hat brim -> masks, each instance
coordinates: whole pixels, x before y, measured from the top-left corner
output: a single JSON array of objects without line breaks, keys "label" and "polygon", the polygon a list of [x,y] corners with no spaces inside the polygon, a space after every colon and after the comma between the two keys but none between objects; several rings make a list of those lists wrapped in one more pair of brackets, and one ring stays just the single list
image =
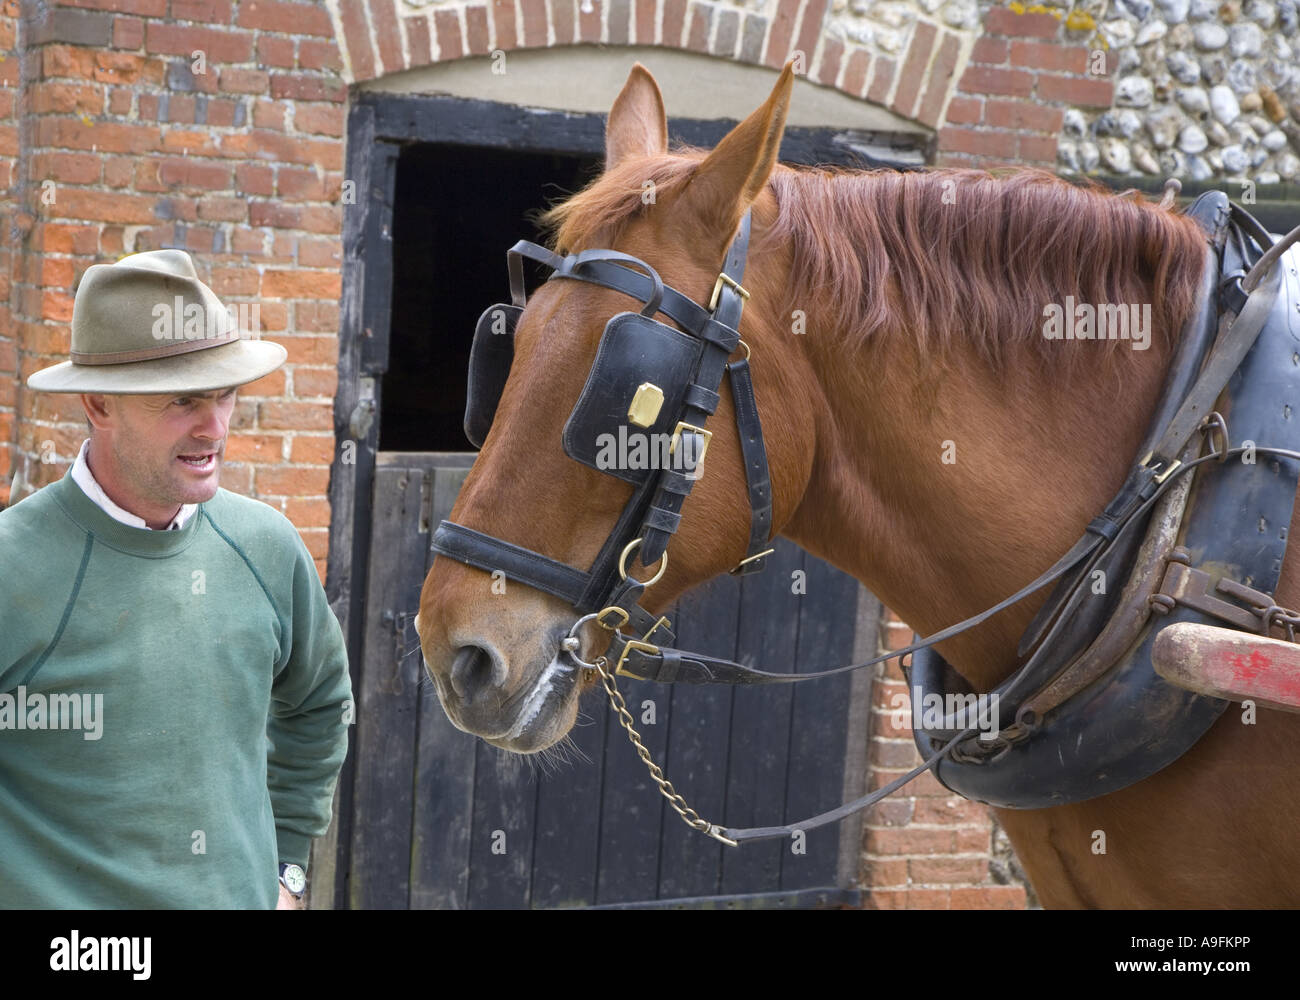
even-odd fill
[{"label": "hat brim", "polygon": [[27,380],[27,386],[33,390],[62,393],[128,394],[168,394],[204,392],[243,385],[263,377],[282,365],[287,358],[287,351],[282,345],[268,341],[242,339],[231,343],[154,360],[110,365],[82,365],[67,361],[33,373]]}]

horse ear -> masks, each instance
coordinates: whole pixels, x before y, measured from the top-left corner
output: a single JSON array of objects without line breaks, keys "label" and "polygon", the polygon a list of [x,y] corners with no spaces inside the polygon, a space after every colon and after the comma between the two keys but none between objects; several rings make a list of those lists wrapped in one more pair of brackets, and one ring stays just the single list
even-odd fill
[{"label": "horse ear", "polygon": [[697,207],[720,226],[724,239],[729,241],[742,216],[764,188],[776,164],[793,86],[793,61],[787,63],[766,102],[728,133],[698,167],[688,189],[689,196]]},{"label": "horse ear", "polygon": [[628,158],[667,152],[667,124],[662,94],[652,74],[638,61],[633,67],[623,88],[611,108],[606,127],[606,171]]}]

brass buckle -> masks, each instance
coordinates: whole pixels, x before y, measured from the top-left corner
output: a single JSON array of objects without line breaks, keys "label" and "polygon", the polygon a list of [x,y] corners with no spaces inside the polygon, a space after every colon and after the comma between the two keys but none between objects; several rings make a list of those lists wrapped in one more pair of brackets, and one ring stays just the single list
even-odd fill
[{"label": "brass buckle", "polygon": [[[598,612],[595,619],[598,625],[612,632],[618,632],[626,624],[630,617],[629,612],[625,609],[616,605],[608,606]],[[622,616],[622,620],[615,624],[611,624],[605,620],[605,616],[611,612],[616,612]]]},{"label": "brass buckle", "polygon": [[749,301],[750,293],[734,279],[724,272],[718,274],[710,299],[708,308],[711,313],[716,310],[722,287],[724,283],[734,289],[744,300]]},{"label": "brass buckle", "polygon": [[684,422],[680,420],[674,429],[670,443],[669,454],[674,455],[680,442],[682,431],[687,430],[695,432],[703,437],[703,444],[692,469],[689,478],[696,479],[702,478],[702,472],[705,459],[712,436],[712,432],[702,427]]},{"label": "brass buckle", "polygon": [[738,562],[729,572],[732,575],[737,575],[740,571],[742,567],[749,563],[763,558],[774,553],[774,548],[767,549],[747,557]]},{"label": "brass buckle", "polygon": [[614,674],[642,680],[639,676],[624,669],[624,665],[631,651],[636,651],[659,654],[660,648],[651,643],[639,640],[628,640],[625,644],[615,667]]},{"label": "brass buckle", "polygon": [[[1158,484],[1163,484],[1175,470],[1179,468],[1182,464],[1181,460],[1175,460],[1161,471],[1154,475],[1154,481]],[[1145,467],[1153,456],[1153,452],[1148,452],[1141,460],[1139,464]]]}]

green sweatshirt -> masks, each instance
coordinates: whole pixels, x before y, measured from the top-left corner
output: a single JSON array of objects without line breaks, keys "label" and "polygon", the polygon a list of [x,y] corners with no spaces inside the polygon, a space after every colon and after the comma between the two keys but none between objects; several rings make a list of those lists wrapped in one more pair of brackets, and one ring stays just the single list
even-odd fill
[{"label": "green sweatshirt", "polygon": [[273,908],[278,898],[278,862],[306,864],[311,838],[325,832],[352,715],[350,683],[341,628],[327,604],[313,561],[291,523],[267,505],[221,490],[179,530],[151,531],[120,524],[97,507],[68,476],[0,513],[0,907],[110,908],[114,907]]}]

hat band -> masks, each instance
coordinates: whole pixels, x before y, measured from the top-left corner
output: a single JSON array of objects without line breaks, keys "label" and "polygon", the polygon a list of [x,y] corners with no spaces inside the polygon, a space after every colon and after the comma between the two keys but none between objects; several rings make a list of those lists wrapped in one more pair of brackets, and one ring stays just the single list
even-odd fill
[{"label": "hat band", "polygon": [[242,338],[237,333],[219,338],[207,338],[141,350],[105,353],[87,353],[74,351],[70,352],[70,359],[74,364],[91,366],[119,364],[144,361],[173,356],[236,342]]}]

